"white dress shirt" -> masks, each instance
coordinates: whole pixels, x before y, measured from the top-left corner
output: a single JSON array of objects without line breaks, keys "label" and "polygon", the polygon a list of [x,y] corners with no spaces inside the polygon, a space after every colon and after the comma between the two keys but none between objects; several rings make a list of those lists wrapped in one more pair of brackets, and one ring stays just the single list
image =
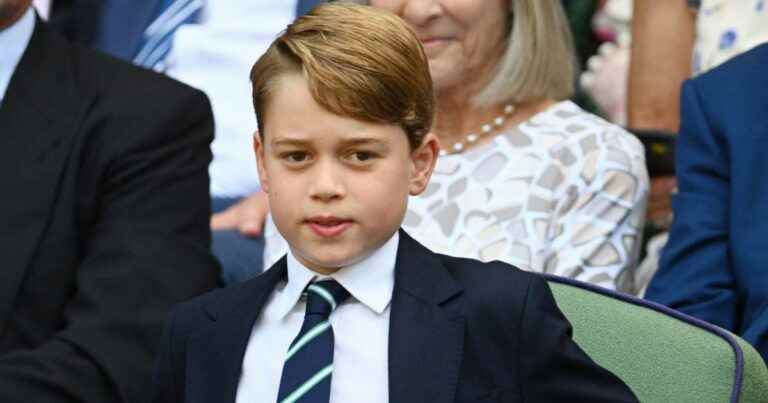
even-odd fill
[{"label": "white dress shirt", "polygon": [[[341,284],[352,295],[345,302],[339,305],[330,317],[335,339],[333,370],[331,382],[330,403],[388,403],[388,345],[390,306],[394,285],[394,270],[399,237],[396,232],[393,237],[365,260],[341,269],[330,276]],[[289,251],[287,255],[288,281],[278,285],[268,300],[253,328],[243,361],[242,372],[237,393],[236,403],[276,402],[286,353],[292,341],[298,334],[304,319],[306,304],[301,295],[310,282],[323,277],[303,266]]]},{"label": "white dress shirt", "polygon": [[31,6],[22,17],[12,25],[4,30],[0,30],[0,104],[1,104],[14,72],[33,34],[35,23],[35,13]]},{"label": "white dress shirt", "polygon": [[215,121],[215,138],[211,146],[213,157],[209,170],[211,182],[210,189],[213,197],[239,197],[247,195],[259,189],[252,137],[257,127],[251,96],[250,69],[281,31],[294,19],[296,0],[283,1],[267,0],[212,0],[206,2],[199,24],[187,24],[180,27],[174,35],[173,46],[167,60],[168,67],[167,74],[206,93],[210,100]]},{"label": "white dress shirt", "polygon": [[51,6],[51,0],[33,0],[33,5],[42,19],[47,21],[49,18]]}]

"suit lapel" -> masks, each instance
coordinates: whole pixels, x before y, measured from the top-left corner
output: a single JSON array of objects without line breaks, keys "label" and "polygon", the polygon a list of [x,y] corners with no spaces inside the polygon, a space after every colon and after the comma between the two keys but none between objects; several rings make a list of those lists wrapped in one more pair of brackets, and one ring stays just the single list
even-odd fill
[{"label": "suit lapel", "polygon": [[213,322],[190,337],[187,344],[186,392],[187,401],[199,403],[220,403],[235,402],[237,388],[241,372],[242,362],[251,333],[253,325],[262,311],[269,296],[279,281],[285,280],[287,271],[285,256],[271,268],[255,279],[241,285],[239,292],[226,299],[218,301],[206,307],[206,311]]},{"label": "suit lapel", "polygon": [[0,181],[3,195],[0,199],[0,246],[0,262],[4,263],[0,275],[0,324],[4,323],[21,280],[48,224],[68,156],[80,123],[93,100],[79,94],[74,84],[75,80],[71,56],[62,40],[53,37],[38,18],[32,38],[13,75],[0,110]]},{"label": "suit lapel", "polygon": [[454,401],[463,351],[465,324],[461,311],[461,288],[442,265],[438,257],[408,236],[404,231],[400,231],[400,242],[398,249],[394,290],[390,320],[389,349],[389,400],[393,402],[413,402],[448,403]]}]

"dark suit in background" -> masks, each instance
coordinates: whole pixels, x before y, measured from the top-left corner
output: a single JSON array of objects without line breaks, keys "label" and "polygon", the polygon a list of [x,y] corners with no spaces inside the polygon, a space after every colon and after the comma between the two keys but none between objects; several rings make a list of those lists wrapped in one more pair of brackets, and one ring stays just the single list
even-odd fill
[{"label": "dark suit in background", "polygon": [[[174,10],[179,14],[179,3],[189,7],[193,1],[177,0],[105,0],[96,2],[92,0],[57,0],[52,11],[51,20],[56,29],[73,39],[122,59],[142,64],[146,67],[164,70],[164,58],[144,57],[163,47],[164,41],[173,38],[178,24],[199,22],[200,10],[180,20],[172,18],[174,25],[168,22],[166,11]],[[237,228],[216,230],[213,234],[212,249],[222,266],[221,281],[223,285],[250,278],[262,271],[262,259],[264,240],[262,236],[243,236]],[[229,105],[217,98],[215,92],[210,95],[215,110],[221,113],[215,117],[220,128],[241,127],[232,123],[235,118],[243,125],[252,120],[253,110],[242,109],[234,116]],[[243,199],[248,194],[212,194],[213,213],[220,213]],[[214,68],[208,78],[194,83],[208,90],[217,85],[228,85],[216,76],[221,72]],[[295,4],[295,15],[302,15],[323,0],[297,0]],[[155,35],[145,36],[146,28],[159,19],[165,21]],[[229,0],[231,7],[245,6],[250,0]],[[176,60],[177,65],[187,66],[196,61]],[[235,37],[242,36],[244,43],[247,32],[232,32]],[[242,68],[242,78],[247,79],[249,68]],[[203,38],[209,37],[213,31],[203,30]],[[261,22],[256,14],[253,24],[257,27]],[[293,5],[287,4],[280,7],[288,11]],[[221,0],[208,0],[203,3],[203,11],[206,4]],[[265,5],[260,6],[266,11],[275,6]],[[250,148],[242,148],[242,153],[251,153]],[[257,48],[266,39],[257,39]],[[213,177],[214,185],[223,178]],[[242,132],[245,139],[252,131]],[[218,63],[233,62],[226,58]],[[239,116],[240,112],[248,116]],[[241,179],[237,176],[233,181]]]},{"label": "dark suit in background", "polygon": [[663,252],[659,270],[649,287],[646,298],[666,305],[734,332],[755,346],[764,358],[768,359],[768,73],[768,45],[762,45],[684,84],[682,99],[681,131],[677,141],[676,163],[679,191],[674,200],[675,217],[668,242]]},{"label": "dark suit in background", "polygon": [[0,402],[62,403],[67,402],[143,402],[149,397],[152,366],[163,322],[172,305],[214,287],[218,272],[209,252],[209,203],[207,168],[210,158],[209,144],[212,138],[212,116],[204,94],[174,81],[67,43],[38,20],[33,36],[9,84],[0,111]]},{"label": "dark suit in background", "polygon": [[[499,262],[486,263],[434,254],[400,230],[389,327],[389,401],[394,403],[567,402],[636,402],[632,392],[613,374],[597,365],[571,340],[571,326],[559,310],[545,281],[538,276]],[[178,306],[169,320],[163,339],[158,366],[155,403],[234,403],[244,354],[253,325],[275,287],[287,278],[287,265],[284,257],[270,269],[253,279],[209,294]]]}]

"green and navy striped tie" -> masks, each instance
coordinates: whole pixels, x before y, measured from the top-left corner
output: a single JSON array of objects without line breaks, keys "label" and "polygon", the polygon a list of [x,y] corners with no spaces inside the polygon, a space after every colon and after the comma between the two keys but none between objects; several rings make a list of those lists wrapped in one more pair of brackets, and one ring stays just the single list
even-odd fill
[{"label": "green and navy striped tie", "polygon": [[290,346],[285,359],[278,396],[277,403],[329,403],[331,378],[333,370],[334,337],[329,318],[332,311],[351,294],[334,280],[324,280],[310,284],[306,291],[306,314],[301,330]]}]

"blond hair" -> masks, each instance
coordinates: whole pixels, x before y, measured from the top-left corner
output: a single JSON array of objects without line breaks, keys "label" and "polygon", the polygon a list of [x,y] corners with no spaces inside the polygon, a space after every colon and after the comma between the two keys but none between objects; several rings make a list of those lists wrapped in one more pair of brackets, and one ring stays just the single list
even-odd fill
[{"label": "blond hair", "polygon": [[314,100],[325,109],[335,114],[365,121],[400,126],[406,134],[412,148],[418,147],[431,127],[434,115],[434,94],[427,59],[413,31],[398,17],[384,10],[360,5],[336,3],[319,5],[287,27],[253,66],[251,73],[254,106],[260,133],[264,137],[264,113],[275,86],[283,75],[293,73],[303,74]]},{"label": "blond hair", "polygon": [[[560,0],[509,0],[510,13],[509,17],[506,49],[495,69],[494,76],[481,92],[473,98],[476,103],[482,105],[490,105],[508,102],[518,103],[548,99],[560,100],[569,98],[573,93],[576,64],[571,31]],[[369,0],[347,0],[339,2],[350,2],[360,4],[368,4]]]}]

